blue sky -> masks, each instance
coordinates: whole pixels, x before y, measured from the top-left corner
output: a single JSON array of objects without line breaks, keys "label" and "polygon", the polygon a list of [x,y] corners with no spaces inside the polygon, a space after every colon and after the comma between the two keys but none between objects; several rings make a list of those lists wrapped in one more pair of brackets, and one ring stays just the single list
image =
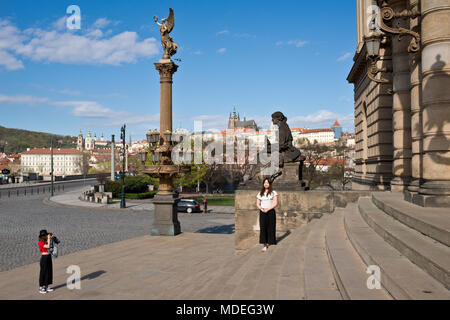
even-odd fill
[{"label": "blue sky", "polygon": [[[125,123],[134,140],[144,138],[146,130],[159,127],[159,75],[153,65],[162,55],[158,28],[151,18],[155,15],[165,19],[171,6],[175,12],[175,27],[171,35],[180,48],[174,58],[181,58],[178,71],[174,76],[173,95],[173,128],[182,127],[192,131],[194,120],[203,120],[203,129],[222,130],[226,128],[229,114],[235,105],[242,118],[255,119],[260,127],[269,128],[271,113],[281,110],[288,118],[289,126],[315,128],[330,127],[337,118],[346,130],[353,132],[353,86],[347,83],[346,78],[350,70],[356,45],[355,1],[328,1],[324,8],[324,2],[300,0],[265,1],[241,0],[217,1],[213,0],[145,1],[58,0],[50,1],[1,0],[0,8],[0,126],[78,136],[79,129],[108,137],[112,134],[120,135],[120,126]],[[66,8],[73,3],[81,8],[81,30],[66,29]]]}]

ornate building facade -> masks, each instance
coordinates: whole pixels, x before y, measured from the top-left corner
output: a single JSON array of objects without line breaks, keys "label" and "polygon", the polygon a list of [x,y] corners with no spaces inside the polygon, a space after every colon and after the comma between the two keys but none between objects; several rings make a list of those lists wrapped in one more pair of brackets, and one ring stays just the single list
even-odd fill
[{"label": "ornate building facade", "polygon": [[347,80],[354,85],[356,149],[356,164],[353,189],[378,189],[404,192],[406,200],[422,206],[450,206],[450,13],[450,0],[357,0],[357,47],[353,66]]}]

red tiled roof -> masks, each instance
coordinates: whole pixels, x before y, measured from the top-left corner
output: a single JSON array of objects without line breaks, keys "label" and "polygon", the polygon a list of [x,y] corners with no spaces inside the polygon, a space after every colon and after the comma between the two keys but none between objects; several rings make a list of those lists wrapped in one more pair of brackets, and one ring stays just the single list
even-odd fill
[{"label": "red tiled roof", "polygon": [[332,127],[341,127],[341,126],[337,120],[336,120]]},{"label": "red tiled roof", "polygon": [[0,159],[0,170],[2,170],[8,167],[8,166],[11,161],[9,159],[5,158],[4,159]]},{"label": "red tiled roof", "polygon": [[[53,150],[53,154],[81,154],[83,153],[75,149],[62,149],[54,148]],[[36,148],[29,151],[21,153],[23,154],[51,154],[51,149],[49,148]]]},{"label": "red tiled roof", "polygon": [[328,128],[324,129],[306,129],[302,132],[305,133],[310,133],[325,132],[333,132],[333,130]]},{"label": "red tiled roof", "polygon": [[[317,165],[330,166],[337,163],[341,165],[345,165],[346,161],[346,159],[340,158],[326,158],[324,159],[320,159],[317,164]],[[313,162],[317,162],[317,160],[315,159],[306,159],[305,161],[310,163]]]}]

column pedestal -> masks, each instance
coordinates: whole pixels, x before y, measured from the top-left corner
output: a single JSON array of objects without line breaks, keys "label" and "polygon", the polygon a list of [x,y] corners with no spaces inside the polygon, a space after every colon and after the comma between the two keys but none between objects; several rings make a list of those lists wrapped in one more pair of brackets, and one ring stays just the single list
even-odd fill
[{"label": "column pedestal", "polygon": [[176,193],[168,195],[164,195],[156,194],[153,202],[155,207],[155,214],[151,232],[151,236],[175,236],[181,233],[181,228],[180,224],[178,220],[178,214],[177,205],[180,200]]},{"label": "column pedestal", "polygon": [[425,207],[450,207],[450,181],[428,181],[420,185],[419,193],[412,196],[412,202],[417,205]]}]

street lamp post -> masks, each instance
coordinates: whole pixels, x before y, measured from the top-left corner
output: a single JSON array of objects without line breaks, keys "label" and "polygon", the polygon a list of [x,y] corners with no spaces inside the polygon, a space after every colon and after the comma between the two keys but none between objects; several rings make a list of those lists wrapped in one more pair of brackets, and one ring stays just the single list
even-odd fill
[{"label": "street lamp post", "polygon": [[125,185],[124,181],[125,175],[125,150],[125,134],[126,126],[124,123],[124,125],[121,129],[122,149],[123,158],[123,162],[121,176],[122,184],[121,199],[120,208],[126,208],[125,197]]},{"label": "street lamp post", "polygon": [[52,198],[54,194],[54,187],[53,182],[54,178],[53,169],[53,140],[51,140],[51,166],[50,170],[51,176],[51,194]]}]

